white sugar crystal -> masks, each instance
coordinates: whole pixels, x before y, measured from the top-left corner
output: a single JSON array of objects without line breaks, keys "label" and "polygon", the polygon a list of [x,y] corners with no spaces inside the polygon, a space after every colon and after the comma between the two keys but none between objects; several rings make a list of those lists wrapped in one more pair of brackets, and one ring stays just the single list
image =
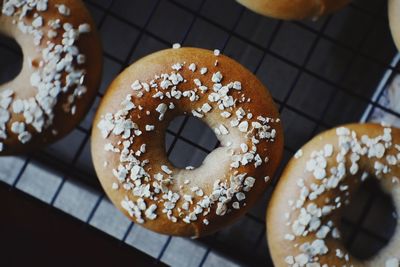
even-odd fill
[{"label": "white sugar crystal", "polygon": [[222,124],[219,126],[219,130],[222,135],[226,135],[230,133],[229,132],[227,128],[223,125]]},{"label": "white sugar crystal", "polygon": [[225,214],[227,210],[227,208],[226,204],[224,204],[220,202],[218,202],[217,205],[216,214],[220,216],[226,215]]},{"label": "white sugar crystal", "polygon": [[58,11],[61,15],[68,16],[70,15],[70,9],[66,6],[63,4],[59,5],[56,5],[58,10]]},{"label": "white sugar crystal", "polygon": [[195,110],[192,110],[192,114],[194,117],[203,118],[204,116],[204,115],[200,113]]},{"label": "white sugar crystal", "polygon": [[288,265],[293,265],[295,263],[294,258],[293,256],[287,256],[285,259],[285,263],[290,264]]},{"label": "white sugar crystal", "polygon": [[241,201],[245,199],[246,197],[244,193],[242,192],[237,192],[239,193],[235,193],[237,194],[235,195],[238,201]]},{"label": "white sugar crystal", "polygon": [[335,227],[332,231],[332,237],[336,239],[339,239],[341,235],[340,234],[339,230],[336,228]]},{"label": "white sugar crystal", "polygon": [[219,72],[217,72],[212,75],[212,79],[211,79],[214,83],[218,83],[221,82],[221,81],[223,77],[221,73],[222,72],[217,71]]},{"label": "white sugar crystal", "polygon": [[386,158],[387,163],[390,165],[396,165],[397,161],[397,160],[396,156],[390,155],[389,154]]},{"label": "white sugar crystal", "polygon": [[201,109],[204,113],[206,113],[210,111],[211,111],[212,107],[207,103],[204,103]]},{"label": "white sugar crystal", "polygon": [[143,211],[144,210],[146,209],[146,204],[143,199],[144,198],[138,198],[137,201],[137,205],[139,209]]},{"label": "white sugar crystal", "polygon": [[297,220],[293,222],[292,226],[292,230],[293,234],[297,236],[301,236],[303,233],[306,227],[304,225],[300,224],[298,220]]},{"label": "white sugar crystal", "polygon": [[196,70],[196,64],[195,63],[191,63],[188,68],[190,71],[195,72]]},{"label": "white sugar crystal", "polygon": [[18,136],[18,140],[22,143],[24,144],[30,141],[32,137],[32,136],[29,132],[25,131],[21,133]]},{"label": "white sugar crystal", "polygon": [[243,143],[241,144],[240,145],[241,149],[243,153],[244,153],[248,152],[248,148],[247,144]]},{"label": "white sugar crystal", "polygon": [[205,93],[208,89],[209,88],[203,85],[199,87],[199,90],[203,93]]},{"label": "white sugar crystal", "polygon": [[237,81],[236,80],[233,84],[233,87],[232,88],[236,90],[241,90],[242,88],[241,82]]},{"label": "white sugar crystal", "polygon": [[215,102],[219,100],[220,100],[220,95],[217,93],[211,93],[210,95],[209,93],[208,100],[211,102]]},{"label": "white sugar crystal", "polygon": [[39,16],[32,21],[32,26],[35,28],[39,28],[43,26],[43,18],[40,16]]},{"label": "white sugar crystal", "polygon": [[167,111],[168,107],[165,103],[161,103],[157,106],[156,110],[159,114],[160,112],[159,119],[161,121],[162,121],[164,117],[165,112]]},{"label": "white sugar crystal", "polygon": [[248,128],[248,123],[247,121],[243,121],[238,125],[239,131],[243,132],[247,132]]},{"label": "white sugar crystal", "polygon": [[149,206],[145,212],[146,219],[147,218],[151,220],[152,220],[156,219],[157,215],[156,216],[155,212],[157,208],[157,205],[155,204],[153,204]]},{"label": "white sugar crystal", "polygon": [[302,149],[299,149],[295,154],[295,156],[294,154],[295,159],[300,159],[298,158],[302,157],[303,153]]},{"label": "white sugar crystal", "polygon": [[5,89],[2,93],[1,91],[0,97],[2,98],[6,98],[11,97],[14,93],[14,91],[10,89]]},{"label": "white sugar crystal", "polygon": [[350,134],[350,130],[348,128],[342,127],[340,127],[336,129],[336,134],[339,136],[345,136]]},{"label": "white sugar crystal", "polygon": [[146,125],[145,128],[146,131],[153,131],[155,128],[155,126],[153,125]]},{"label": "white sugar crystal", "polygon": [[174,43],[172,46],[173,49],[177,49],[181,48],[181,45],[178,43]]},{"label": "white sugar crystal", "polygon": [[326,245],[324,240],[319,239],[312,241],[311,247],[314,255],[325,255],[328,251],[328,249]]},{"label": "white sugar crystal", "polygon": [[70,32],[73,28],[73,25],[70,23],[64,23],[63,25],[63,29],[68,32],[69,30]]},{"label": "white sugar crystal", "polygon": [[320,180],[326,177],[326,170],[322,168],[316,168],[313,173],[314,177],[319,180]]},{"label": "white sugar crystal", "polygon": [[225,118],[228,118],[232,115],[230,114],[232,113],[225,111],[221,113],[221,116]]},{"label": "white sugar crystal", "polygon": [[47,9],[47,1],[49,0],[38,0],[36,4],[36,7],[37,11],[46,11]]},{"label": "white sugar crystal", "polygon": [[359,168],[358,164],[354,163],[353,163],[350,168],[350,173],[353,175],[357,174],[357,173],[359,169]]},{"label": "white sugar crystal", "polygon": [[203,75],[207,73],[208,69],[206,67],[202,67],[200,70],[201,75]]},{"label": "white sugar crystal", "polygon": [[199,190],[195,190],[197,191],[195,192],[197,196],[203,196],[204,194],[203,190],[201,189],[197,189]]},{"label": "white sugar crystal", "polygon": [[320,239],[325,239],[327,235],[330,231],[330,228],[326,226],[322,226],[318,231],[316,234],[316,237]]},{"label": "white sugar crystal", "polygon": [[83,33],[90,33],[91,29],[91,28],[90,24],[86,23],[79,25],[78,31],[82,34]]},{"label": "white sugar crystal", "polygon": [[7,110],[10,105],[12,101],[12,98],[11,97],[7,97],[5,98],[0,98],[0,106],[1,108]]},{"label": "white sugar crystal", "polygon": [[313,159],[311,159],[307,161],[306,166],[306,170],[310,172],[314,171],[317,165],[317,162]]},{"label": "white sugar crystal", "polygon": [[181,70],[183,65],[180,63],[176,63],[172,66],[172,70],[173,69],[177,71]]},{"label": "white sugar crystal", "polygon": [[345,257],[344,256],[343,252],[339,249],[336,249],[336,256],[341,259],[341,258]]},{"label": "white sugar crystal", "polygon": [[255,178],[251,177],[247,177],[244,182],[244,186],[245,185],[249,187],[253,187],[255,182]]},{"label": "white sugar crystal", "polygon": [[374,153],[377,158],[382,158],[384,156],[385,152],[385,148],[383,144],[382,143],[378,143],[374,148],[375,149],[375,153]]},{"label": "white sugar crystal", "polygon": [[295,238],[295,236],[291,234],[286,234],[284,237],[285,240],[293,241]]},{"label": "white sugar crystal", "polygon": [[142,87],[142,86],[139,80],[135,80],[131,85],[132,90],[137,91],[143,88]]},{"label": "white sugar crystal", "polygon": [[77,57],[77,63],[80,64],[80,65],[85,63],[86,62],[86,58],[85,55],[81,54],[80,53]]},{"label": "white sugar crystal", "polygon": [[11,126],[11,131],[14,133],[19,134],[25,131],[25,123],[21,122],[16,122],[18,121],[14,122],[13,122]]},{"label": "white sugar crystal", "polygon": [[161,168],[165,173],[170,174],[173,172],[167,167],[169,166],[163,165],[162,164]]},{"label": "white sugar crystal", "polygon": [[308,256],[305,254],[300,254],[295,257],[295,262],[299,264],[299,266],[304,266],[308,263],[309,259],[308,261]]},{"label": "white sugar crystal", "polygon": [[326,144],[324,147],[324,156],[327,157],[331,157],[333,153],[333,146],[330,144]]},{"label": "white sugar crystal", "polygon": [[118,190],[119,189],[119,185],[118,184],[114,182],[112,185],[112,189],[114,190]]}]

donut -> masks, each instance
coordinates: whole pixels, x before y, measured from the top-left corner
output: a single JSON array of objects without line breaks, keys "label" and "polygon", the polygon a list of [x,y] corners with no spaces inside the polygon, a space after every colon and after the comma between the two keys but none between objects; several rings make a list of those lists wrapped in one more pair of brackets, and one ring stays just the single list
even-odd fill
[{"label": "donut", "polygon": [[326,131],[315,137],[298,151],[290,161],[284,171],[273,193],[267,212],[267,236],[271,255],[275,266],[378,266],[395,267],[399,266],[400,254],[400,234],[399,227],[387,246],[371,259],[366,261],[362,261],[350,255],[341,242],[341,237],[338,229],[343,209],[351,200],[362,182],[368,178],[377,179],[384,192],[391,195],[398,214],[400,210],[400,129],[374,124],[350,124]]},{"label": "donut", "polygon": [[398,49],[400,50],[400,1],[398,0],[389,0],[388,4],[389,22],[390,27],[394,41]]},{"label": "donut", "polygon": [[351,0],[235,0],[239,3],[253,11],[259,14],[279,19],[290,20],[315,19],[333,12],[347,5]]},{"label": "donut", "polygon": [[[268,91],[254,75],[237,62],[221,54],[218,50],[212,51],[195,48],[179,48],[163,50],[144,57],[123,71],[110,85],[100,105],[95,118],[91,141],[92,154],[96,173],[106,193],[113,203],[129,218],[149,229],[163,234],[193,237],[200,237],[214,232],[238,218],[248,210],[264,192],[281,159],[283,147],[283,136],[278,111]],[[165,149],[165,132],[170,122],[175,118],[182,115],[193,116],[204,122],[214,131],[221,144],[207,156],[199,168],[176,168],[168,159]]]},{"label": "donut", "polygon": [[102,64],[102,50],[96,27],[88,11],[80,0],[5,0],[0,3],[1,12],[0,19],[0,33],[13,39],[20,45],[23,55],[23,64],[19,75],[12,80],[0,86],[0,155],[7,155],[32,151],[55,141],[69,133],[83,118],[88,111],[98,89],[101,76]]}]

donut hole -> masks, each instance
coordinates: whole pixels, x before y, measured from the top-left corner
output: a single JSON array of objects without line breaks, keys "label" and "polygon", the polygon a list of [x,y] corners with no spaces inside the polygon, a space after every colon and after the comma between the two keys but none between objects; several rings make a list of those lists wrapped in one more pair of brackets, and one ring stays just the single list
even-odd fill
[{"label": "donut hole", "polygon": [[177,168],[197,167],[201,166],[204,160],[207,156],[210,153],[220,144],[213,130],[205,123],[196,117],[190,116],[178,116],[171,121],[169,125],[168,130],[165,136],[165,148],[169,161]]},{"label": "donut hole", "polygon": [[0,85],[8,82],[14,79],[21,72],[23,61],[23,57],[22,50],[18,43],[13,39],[1,34],[0,35]]},{"label": "donut hole", "polygon": [[368,178],[360,187],[353,197],[349,205],[344,208],[344,215],[341,220],[341,225],[340,229],[343,237],[345,247],[353,256],[361,260],[367,260],[378,254],[380,250],[388,244],[396,229],[397,219],[396,210],[391,196],[385,193],[382,189],[377,179],[373,178]]}]

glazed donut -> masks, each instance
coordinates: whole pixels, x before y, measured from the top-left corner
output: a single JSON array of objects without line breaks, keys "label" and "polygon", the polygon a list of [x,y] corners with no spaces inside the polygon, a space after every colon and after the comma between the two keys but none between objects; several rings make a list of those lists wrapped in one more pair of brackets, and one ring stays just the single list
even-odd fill
[{"label": "glazed donut", "polygon": [[[143,58],[129,67],[113,81],[99,107],[93,128],[91,149],[96,172],[105,191],[113,203],[129,218],[156,232],[172,235],[197,237],[209,234],[228,224],[246,212],[264,192],[281,159],[283,144],[282,130],[275,105],[268,91],[254,75],[234,60],[219,54],[219,50],[211,51],[195,48],[180,48],[160,51]],[[200,119],[213,129],[221,143],[220,147],[211,152],[200,167],[193,169],[180,169],[173,166],[169,161],[165,151],[165,132],[171,120],[182,115],[191,115]]]},{"label": "glazed donut", "polygon": [[22,47],[23,59],[22,69],[18,76],[10,82],[0,85],[0,155],[20,153],[39,148],[64,136],[76,126],[86,114],[96,94],[100,81],[102,66],[102,51],[96,27],[88,11],[80,0],[5,0],[0,3],[1,12],[0,19],[0,33],[14,39]]},{"label": "glazed donut", "polygon": [[398,267],[400,258],[400,228],[398,227],[389,244],[370,260],[362,261],[351,256],[340,241],[340,232],[338,228],[343,208],[349,202],[359,186],[367,177],[372,176],[378,179],[383,190],[392,196],[397,212],[400,213],[400,130],[375,124],[352,124],[327,131],[315,137],[296,153],[285,169],[273,194],[267,213],[267,234],[270,250],[275,266],[375,266]]},{"label": "glazed donut", "polygon": [[388,4],[389,22],[393,38],[396,45],[399,50],[400,50],[400,1],[398,0],[389,0]]},{"label": "glazed donut", "polygon": [[313,19],[317,19],[320,17],[333,12],[343,7],[348,4],[351,0],[235,0],[238,2],[253,11],[262,15],[263,15],[279,19],[292,20]]}]

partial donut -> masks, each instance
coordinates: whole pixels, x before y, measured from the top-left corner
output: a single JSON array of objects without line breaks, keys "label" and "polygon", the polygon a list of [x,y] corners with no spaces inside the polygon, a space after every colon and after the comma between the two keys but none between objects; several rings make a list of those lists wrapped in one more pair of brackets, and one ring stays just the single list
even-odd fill
[{"label": "partial donut", "polygon": [[0,5],[1,9],[0,22],[0,33],[15,39],[22,49],[23,55],[22,70],[16,78],[5,84],[0,85],[0,155],[11,154],[32,151],[57,140],[67,134],[83,119],[95,97],[100,82],[102,66],[102,51],[96,27],[88,11],[80,0],[4,0]]},{"label": "partial donut", "polygon": [[[197,237],[209,234],[229,224],[248,210],[264,192],[281,159],[283,147],[283,136],[277,109],[268,91],[254,75],[234,60],[215,52],[194,48],[180,48],[160,51],[143,58],[129,67],[113,81],[99,107],[93,128],[91,149],[96,171],[102,185],[110,199],[126,216],[152,230],[164,234]],[[214,130],[222,145],[210,153],[199,168],[192,169],[180,169],[173,166],[169,161],[165,151],[165,132],[171,120],[180,115],[191,115],[199,118]]]},{"label": "partial donut", "polygon": [[351,0],[235,0],[238,2],[253,11],[262,15],[263,15],[279,19],[292,20],[313,19],[317,19],[322,16],[326,15],[335,11],[347,5]]},{"label": "partial donut", "polygon": [[389,0],[388,4],[389,22],[392,34],[392,36],[397,47],[400,51],[400,0]]},{"label": "partial donut", "polygon": [[387,245],[378,254],[368,261],[361,261],[350,255],[340,240],[340,232],[338,228],[343,209],[349,202],[359,186],[367,177],[372,176],[378,179],[383,190],[392,196],[398,215],[400,211],[400,129],[385,127],[375,124],[351,124],[327,131],[315,137],[296,153],[285,169],[273,194],[267,213],[267,235],[270,250],[275,266],[378,266],[395,267],[399,266],[400,254],[400,228],[398,224],[395,234]]}]

